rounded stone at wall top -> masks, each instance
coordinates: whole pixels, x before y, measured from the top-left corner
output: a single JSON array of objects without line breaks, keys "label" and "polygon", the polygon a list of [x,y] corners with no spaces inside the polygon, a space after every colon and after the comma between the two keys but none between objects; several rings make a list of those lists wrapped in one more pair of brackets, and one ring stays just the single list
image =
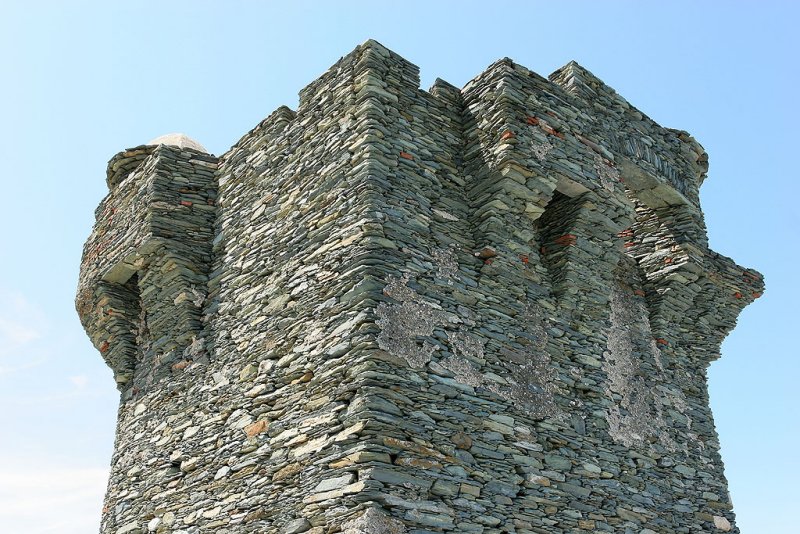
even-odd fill
[{"label": "rounded stone at wall top", "polygon": [[165,145],[176,146],[180,148],[187,148],[196,150],[204,153],[208,153],[207,149],[190,137],[182,133],[170,133],[158,137],[145,144],[148,145]]}]

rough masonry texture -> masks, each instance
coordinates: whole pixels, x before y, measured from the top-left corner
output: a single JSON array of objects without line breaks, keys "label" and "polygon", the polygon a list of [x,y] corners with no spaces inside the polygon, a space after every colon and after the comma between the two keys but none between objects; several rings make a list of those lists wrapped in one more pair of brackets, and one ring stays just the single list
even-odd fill
[{"label": "rough masonry texture", "polygon": [[544,78],[504,58],[460,89],[438,79],[428,92],[419,89],[418,68],[374,41],[367,41],[300,92],[299,109],[279,108],[219,158],[186,137],[168,136],[114,155],[107,170],[109,193],[96,211],[97,222],[84,250],[76,307],[89,336],[113,371],[121,393],[116,445],[102,519],[102,533],[334,533],[361,534],[621,532],[643,534],[737,531],[708,400],[705,372],[741,309],[763,292],[762,275],[709,250],[697,192],[707,172],[707,154],[688,133],[659,126],[575,62]]}]

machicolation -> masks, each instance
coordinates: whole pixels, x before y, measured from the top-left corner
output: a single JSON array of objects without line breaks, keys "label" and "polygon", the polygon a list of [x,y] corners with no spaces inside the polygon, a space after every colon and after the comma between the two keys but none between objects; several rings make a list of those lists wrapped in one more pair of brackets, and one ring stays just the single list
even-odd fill
[{"label": "machicolation", "polygon": [[764,291],[761,275],[709,250],[698,193],[707,171],[707,153],[688,133],[659,126],[574,61],[545,78],[505,58],[459,89],[439,79],[428,92],[419,89],[418,68],[374,41],[367,41],[301,91],[298,109],[279,108],[219,158],[185,136],[173,134],[114,155],[107,169],[108,194],[96,211],[97,223],[84,249],[76,305],[91,341],[112,369],[121,393],[116,445],[100,531],[111,534],[279,533],[420,534],[439,532],[496,534],[737,532],[708,400],[705,373],[740,311]]}]

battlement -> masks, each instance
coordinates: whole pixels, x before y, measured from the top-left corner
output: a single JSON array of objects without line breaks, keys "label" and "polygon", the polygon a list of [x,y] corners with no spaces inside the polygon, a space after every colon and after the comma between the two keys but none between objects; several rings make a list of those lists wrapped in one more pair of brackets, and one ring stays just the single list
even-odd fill
[{"label": "battlement", "polygon": [[698,193],[707,171],[707,155],[688,133],[659,126],[574,61],[545,78],[504,58],[459,89],[438,78],[428,92],[419,88],[419,68],[374,41],[366,41],[302,91],[296,112],[281,106],[217,159],[189,138],[173,135],[117,154],[108,165],[109,194],[97,209],[97,222],[84,250],[76,305],[89,336],[112,369],[123,396],[102,532],[172,532],[379,533],[736,532],[705,387],[705,373],[741,309],[764,291],[761,275],[709,250]]}]

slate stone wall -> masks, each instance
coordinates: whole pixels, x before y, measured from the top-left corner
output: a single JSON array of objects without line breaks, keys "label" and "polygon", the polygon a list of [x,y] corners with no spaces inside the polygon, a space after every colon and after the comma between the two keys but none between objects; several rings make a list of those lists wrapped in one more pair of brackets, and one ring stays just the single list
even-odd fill
[{"label": "slate stone wall", "polygon": [[697,195],[708,165],[704,149],[685,132],[661,128],[574,62],[545,79],[505,58],[460,89],[438,79],[429,92],[419,90],[418,68],[375,42],[367,41],[301,92],[298,110],[278,109],[219,158],[186,148],[158,145],[127,150],[110,161],[107,196],[84,252],[77,305],[88,334],[114,371],[123,394],[102,533],[299,532],[391,533],[736,532],[705,387],[705,372],[740,310],[763,291],[761,276],[709,250]]}]

